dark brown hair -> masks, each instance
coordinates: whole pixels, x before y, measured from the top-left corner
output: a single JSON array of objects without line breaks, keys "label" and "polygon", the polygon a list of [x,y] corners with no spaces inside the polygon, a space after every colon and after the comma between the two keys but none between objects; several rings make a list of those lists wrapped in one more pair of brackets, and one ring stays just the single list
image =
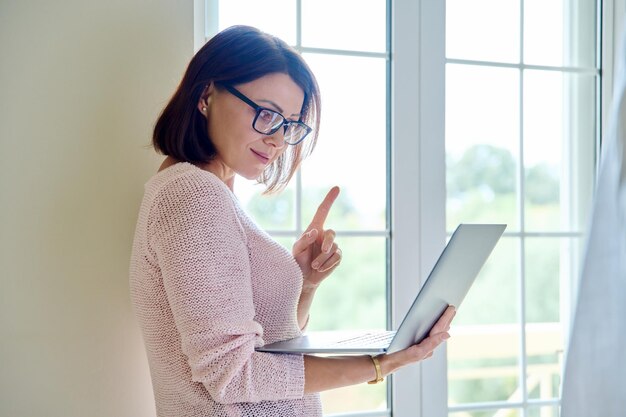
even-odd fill
[{"label": "dark brown hair", "polygon": [[321,106],[319,89],[314,75],[299,53],[280,39],[249,26],[233,26],[222,31],[209,40],[195,55],[190,62],[179,86],[157,121],[154,130],[152,143],[157,152],[191,163],[207,163],[215,157],[216,150],[208,135],[206,118],[197,110],[197,104],[206,86],[212,83],[235,85],[252,81],[271,73],[284,73],[290,76],[304,92],[305,96],[300,119],[313,128],[311,135],[298,145],[288,147],[276,161],[267,167],[258,180],[267,186],[266,194],[282,190],[287,184],[305,157],[309,155],[315,146],[318,132]]}]

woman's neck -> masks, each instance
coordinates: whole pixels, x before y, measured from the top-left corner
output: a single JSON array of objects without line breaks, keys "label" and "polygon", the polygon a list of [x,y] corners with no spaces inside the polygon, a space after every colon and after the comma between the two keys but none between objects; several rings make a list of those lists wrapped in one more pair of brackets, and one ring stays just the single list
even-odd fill
[{"label": "woman's neck", "polygon": [[[222,180],[231,191],[234,192],[234,187],[235,173],[217,158],[208,163],[202,164],[194,164],[199,168],[212,173]],[[181,161],[171,156],[167,156],[157,171],[159,172]]]}]

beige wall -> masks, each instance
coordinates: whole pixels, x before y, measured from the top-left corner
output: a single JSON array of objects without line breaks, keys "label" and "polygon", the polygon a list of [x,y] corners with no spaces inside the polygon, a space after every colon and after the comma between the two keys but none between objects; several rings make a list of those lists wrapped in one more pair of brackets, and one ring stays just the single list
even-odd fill
[{"label": "beige wall", "polygon": [[144,347],[129,302],[127,272],[132,235],[144,182],[155,170],[160,159],[143,146],[149,143],[153,121],[180,79],[193,50],[193,0],[64,0],[60,1],[0,0],[0,417],[38,416],[53,417],[138,417],[155,415]]}]

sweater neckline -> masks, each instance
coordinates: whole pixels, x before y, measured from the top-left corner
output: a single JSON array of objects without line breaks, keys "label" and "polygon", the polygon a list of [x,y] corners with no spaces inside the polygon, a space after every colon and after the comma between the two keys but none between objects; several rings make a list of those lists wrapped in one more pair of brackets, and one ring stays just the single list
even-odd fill
[{"label": "sweater neckline", "polygon": [[239,202],[238,197],[234,193],[218,176],[211,172],[203,169],[191,163],[185,161],[181,161],[167,167],[153,175],[153,177],[147,182],[149,183],[163,177],[176,175],[176,174],[188,171],[197,170],[203,175],[207,175],[214,181],[220,184],[221,187],[232,197],[235,202]]}]

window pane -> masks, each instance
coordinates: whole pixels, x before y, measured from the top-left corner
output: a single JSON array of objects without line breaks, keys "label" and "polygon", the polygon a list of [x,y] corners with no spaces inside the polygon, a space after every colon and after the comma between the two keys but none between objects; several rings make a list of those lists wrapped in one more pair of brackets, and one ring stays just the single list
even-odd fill
[{"label": "window pane", "polygon": [[[346,237],[340,236],[336,239],[343,252],[342,264],[324,283],[317,292],[311,311],[311,316],[308,327],[309,330],[325,330],[386,329],[386,237]],[[387,409],[387,382],[373,386],[362,384],[321,393],[324,412],[328,414],[337,413]],[[294,237],[275,237],[277,241],[290,250],[295,241]]]},{"label": "window pane", "polygon": [[[571,286],[578,275],[578,268],[580,239],[558,238],[527,238],[525,247],[526,255],[526,315],[527,385],[528,397],[545,400],[559,397],[564,344],[564,332],[571,309],[568,302],[571,297]],[[561,318],[562,314],[567,315],[565,320]]]},{"label": "window pane", "polygon": [[452,332],[452,338],[448,344],[448,405],[456,405],[468,403],[496,401],[521,401],[521,395],[519,385],[519,326],[511,325],[492,325],[488,326],[472,326],[456,329]]},{"label": "window pane", "polygon": [[563,364],[563,338],[562,325],[559,323],[536,323],[526,325],[526,334],[527,366],[526,379],[528,398],[545,400],[559,398],[561,379],[561,371]]},{"label": "window pane", "polygon": [[379,52],[386,52],[386,0],[302,0],[302,46],[307,47]]},{"label": "window pane", "polygon": [[[343,252],[343,259],[341,264],[332,275],[319,287],[311,311],[309,330],[343,330],[366,329],[386,329],[386,239],[382,237],[346,237],[340,236],[336,239]],[[386,383],[374,385],[362,384],[321,393],[324,412],[326,414],[372,410],[387,410],[387,392]]]},{"label": "window pane", "polygon": [[342,191],[329,215],[328,226],[340,230],[385,230],[386,190],[386,64],[383,58],[371,58],[306,54],[305,58],[315,73],[319,83],[323,100],[320,134],[316,149],[303,165],[302,169],[304,210],[304,222],[308,221],[330,187],[338,184]]},{"label": "window pane", "polygon": [[525,243],[526,279],[526,321],[536,323],[559,322],[560,316],[560,288],[561,274],[559,269],[561,262],[566,262],[571,255],[566,248],[560,246],[570,239],[546,238],[527,238]]},{"label": "window pane", "polygon": [[269,196],[264,196],[260,194],[265,190],[264,184],[257,184],[244,178],[238,177],[236,181],[234,189],[237,196],[242,205],[254,220],[265,230],[291,230],[295,228],[295,183],[293,180],[280,194]]},{"label": "window pane", "polygon": [[336,240],[343,251],[341,264],[329,278],[318,289],[311,311],[309,330],[346,330],[369,329],[386,329],[386,243],[384,237],[352,237],[338,236]]},{"label": "window pane", "polygon": [[519,32],[520,12],[519,0],[446,0],[446,58],[515,63],[519,63]]},{"label": "window pane", "polygon": [[594,53],[596,40],[595,31],[596,2],[587,0],[566,1],[562,0],[524,0],[524,62],[528,64],[594,68],[595,64],[595,57]]},{"label": "window pane", "polygon": [[[598,2],[585,0],[464,1],[448,0],[446,4],[446,56],[450,59],[519,63],[519,44],[523,44],[523,64],[531,65],[582,68],[581,72],[520,69],[501,69],[485,64],[469,71],[458,64],[447,63],[446,86],[447,227],[450,231],[460,222],[504,222],[510,224],[506,232],[518,235],[507,239],[517,242],[512,251],[516,263],[508,274],[514,294],[493,284],[479,296],[468,313],[472,293],[481,282],[477,281],[460,310],[448,347],[449,373],[449,404],[457,404],[496,400],[553,401],[559,398],[564,347],[573,311],[583,237],[588,220],[594,185],[597,122],[596,27]],[[558,417],[558,406],[525,406],[526,410],[510,410],[513,415]],[[509,409],[450,413],[455,416],[505,416]],[[494,299],[515,300],[515,310],[503,311],[488,304]],[[509,360],[490,350],[495,345],[508,345]],[[501,83],[495,75],[502,70],[515,74],[508,83]],[[520,366],[520,337],[524,334],[525,367]],[[524,284],[524,317],[519,312],[519,290]],[[505,341],[490,343],[489,330],[498,334]],[[467,76],[470,71],[475,74],[490,71],[490,76]],[[508,138],[504,147],[493,138]],[[505,379],[509,376],[523,381],[524,385]],[[472,352],[485,352],[482,357],[472,357]],[[507,8],[510,13],[499,13],[498,7]],[[568,233],[573,237],[561,237],[555,233]]]},{"label": "window pane", "polygon": [[518,229],[517,180],[519,125],[519,77],[517,69],[495,68],[448,64],[446,68],[446,115],[447,195],[447,229],[452,230],[461,222],[507,223],[509,232]]},{"label": "window pane", "polygon": [[[219,1],[219,31],[233,25],[249,25],[276,36],[280,38],[291,45],[296,45],[296,2],[293,0],[265,0],[261,1],[239,0],[230,0],[226,1]],[[278,20],[281,24],[276,24]]]},{"label": "window pane", "polygon": [[524,0],[524,62],[530,64],[563,66],[563,52],[564,20],[565,20],[563,0]]},{"label": "window pane", "polygon": [[295,244],[296,239],[293,237],[281,237],[273,236],[273,240],[274,239],[280,244],[284,247],[291,252],[294,242]]},{"label": "window pane", "polygon": [[551,71],[539,71],[529,70],[524,72],[524,151],[525,173],[525,218],[526,228],[530,231],[581,231],[587,220],[593,185],[595,154],[594,150],[595,122],[595,78],[589,75],[567,74]]},{"label": "window pane", "polygon": [[518,293],[519,249],[518,238],[503,237],[497,245],[459,309],[452,328],[452,337],[448,343],[448,384],[449,405],[457,404],[488,401],[520,400],[519,383],[520,327],[518,323]]},{"label": "window pane", "polygon": [[483,267],[467,295],[454,320],[455,325],[513,324],[519,321],[518,308],[518,277],[520,265],[519,256],[519,242],[518,238],[503,236],[497,244],[492,253]]}]

